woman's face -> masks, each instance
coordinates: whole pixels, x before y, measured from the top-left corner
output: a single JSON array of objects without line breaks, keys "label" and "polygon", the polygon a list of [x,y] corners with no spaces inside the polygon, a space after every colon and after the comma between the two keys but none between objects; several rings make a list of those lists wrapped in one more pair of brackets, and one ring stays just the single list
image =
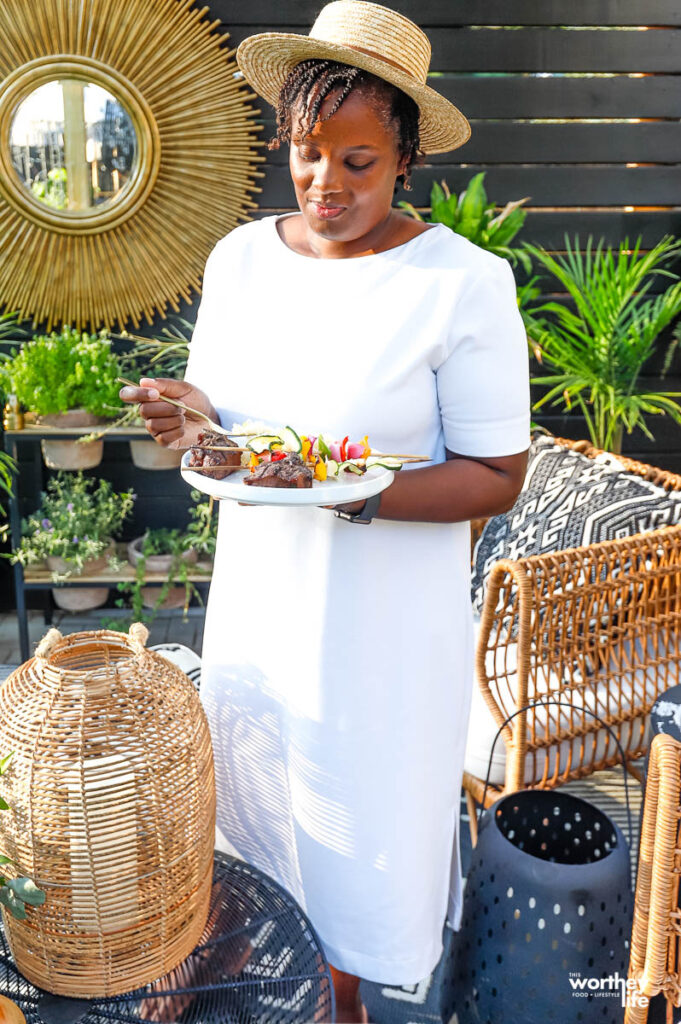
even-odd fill
[{"label": "woman's face", "polygon": [[[318,120],[312,132],[301,141],[297,110],[292,117],[292,140],[290,150],[290,170],[299,207],[309,229],[331,241],[348,242],[362,238],[385,220],[391,210],[396,177],[405,170],[406,160],[399,154],[395,129],[380,114],[374,96],[353,90],[334,114],[326,120]],[[324,116],[335,101],[338,93],[332,93],[324,101],[319,115]]]}]

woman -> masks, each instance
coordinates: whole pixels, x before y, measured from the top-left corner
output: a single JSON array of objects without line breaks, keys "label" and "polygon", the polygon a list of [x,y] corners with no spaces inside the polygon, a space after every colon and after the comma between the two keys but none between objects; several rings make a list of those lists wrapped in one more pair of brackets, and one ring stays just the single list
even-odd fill
[{"label": "woman", "polygon": [[431,973],[441,955],[443,919],[459,927],[458,807],[473,666],[469,519],[508,510],[521,488],[530,434],[527,349],[509,265],[441,226],[416,222],[391,207],[396,183],[406,181],[420,153],[452,150],[469,136],[467,121],[451,104],[424,84],[431,49],[416,25],[387,8],[357,0],[338,0],[323,9],[309,37],[265,33],[242,42],[237,58],[248,82],[277,106],[277,142],[290,142],[290,169],[300,213],[244,224],[219,242],[209,259],[185,382],[147,379],[120,394],[140,406],[148,428],[159,444],[188,448],[201,425],[162,400],[175,396],[229,425],[248,416],[314,433],[368,437],[377,450],[430,454],[433,465],[401,471],[380,497],[343,510],[372,524],[363,530],[323,509],[245,507],[223,502],[204,644],[202,695],[212,728],[218,791],[218,842],[280,880],[308,911],[333,967],[339,1021],[367,1020],[359,993],[360,978],[396,985],[414,984]]}]

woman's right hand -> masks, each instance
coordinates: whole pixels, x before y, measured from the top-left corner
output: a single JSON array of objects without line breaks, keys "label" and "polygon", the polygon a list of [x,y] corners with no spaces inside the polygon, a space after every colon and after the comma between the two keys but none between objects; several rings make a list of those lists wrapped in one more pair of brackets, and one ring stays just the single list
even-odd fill
[{"label": "woman's right hand", "polygon": [[144,419],[146,428],[157,443],[173,449],[182,449],[191,447],[197,440],[199,431],[208,427],[204,420],[163,401],[164,396],[178,400],[204,413],[212,419],[218,421],[216,412],[207,396],[201,390],[185,381],[165,378],[145,378],[140,379],[140,387],[124,386],[119,393],[121,400],[127,403],[139,405],[139,414]]}]

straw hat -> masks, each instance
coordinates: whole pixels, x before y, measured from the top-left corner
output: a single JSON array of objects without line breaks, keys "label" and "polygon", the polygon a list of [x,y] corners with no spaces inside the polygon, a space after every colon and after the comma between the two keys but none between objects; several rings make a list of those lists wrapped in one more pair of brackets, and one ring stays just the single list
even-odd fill
[{"label": "straw hat", "polygon": [[416,102],[420,110],[419,127],[421,149],[426,153],[447,152],[464,144],[470,136],[470,126],[464,115],[450,102],[426,84],[431,54],[430,42],[424,32],[410,19],[384,6],[364,0],[334,0],[322,9],[308,36],[271,32],[250,36],[241,43],[236,54],[238,64],[249,84],[273,106],[277,105],[281,88],[289,72],[300,62],[313,58],[334,60],[361,68],[397,86]]}]

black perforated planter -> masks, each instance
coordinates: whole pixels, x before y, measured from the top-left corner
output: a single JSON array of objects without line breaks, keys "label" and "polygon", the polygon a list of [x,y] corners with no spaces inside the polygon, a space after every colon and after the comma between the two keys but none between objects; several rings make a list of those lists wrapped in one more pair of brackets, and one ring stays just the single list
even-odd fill
[{"label": "black perforated planter", "polygon": [[[543,1024],[547,1022],[595,1024],[620,1023],[624,1017],[617,977],[626,979],[632,908],[629,855],[623,833],[605,814],[587,802],[561,792],[529,790],[501,798],[484,814],[465,889],[462,926],[454,938],[442,989],[442,1020],[462,1024]],[[604,984],[597,991],[595,978]]]}]

